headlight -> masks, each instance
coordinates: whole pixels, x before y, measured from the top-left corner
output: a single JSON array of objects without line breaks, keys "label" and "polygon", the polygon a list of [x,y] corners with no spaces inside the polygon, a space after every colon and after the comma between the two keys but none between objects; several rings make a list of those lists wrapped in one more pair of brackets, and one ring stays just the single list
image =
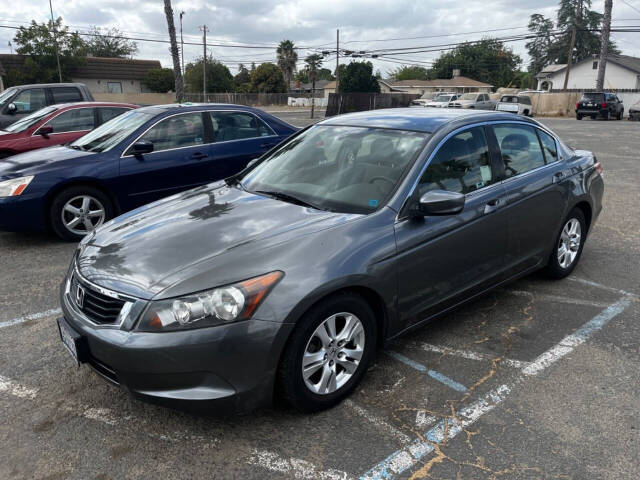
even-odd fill
[{"label": "headlight", "polygon": [[179,298],[151,302],[141,319],[137,328],[138,331],[160,332],[214,326],[250,318],[260,304],[284,274],[280,271],[276,271],[233,284]]},{"label": "headlight", "polygon": [[4,197],[17,196],[21,194],[26,188],[30,183],[33,180],[34,176],[26,176],[7,180],[0,182],[0,197]]}]

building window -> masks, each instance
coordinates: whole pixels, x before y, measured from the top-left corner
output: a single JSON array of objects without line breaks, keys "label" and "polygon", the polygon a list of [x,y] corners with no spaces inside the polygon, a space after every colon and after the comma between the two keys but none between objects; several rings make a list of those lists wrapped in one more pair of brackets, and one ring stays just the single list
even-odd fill
[{"label": "building window", "polygon": [[108,93],[122,93],[122,83],[120,82],[107,82],[107,85]]},{"label": "building window", "polygon": [[597,70],[598,68],[598,61],[593,61],[592,68],[593,70]]}]

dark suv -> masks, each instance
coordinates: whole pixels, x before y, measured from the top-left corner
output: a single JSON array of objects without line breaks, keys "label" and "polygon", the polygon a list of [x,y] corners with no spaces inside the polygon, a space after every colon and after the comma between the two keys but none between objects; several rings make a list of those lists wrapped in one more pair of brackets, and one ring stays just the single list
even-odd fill
[{"label": "dark suv", "polygon": [[623,119],[624,109],[623,103],[614,93],[598,92],[584,93],[581,98],[576,104],[576,119],[580,120],[585,116],[590,116],[593,120],[599,115],[605,120],[612,118],[619,120]]},{"label": "dark suv", "polygon": [[49,105],[85,101],[94,101],[93,96],[85,85],[80,83],[55,83],[51,84],[39,84],[15,86],[7,89],[0,93],[0,130],[15,122],[21,118]]}]

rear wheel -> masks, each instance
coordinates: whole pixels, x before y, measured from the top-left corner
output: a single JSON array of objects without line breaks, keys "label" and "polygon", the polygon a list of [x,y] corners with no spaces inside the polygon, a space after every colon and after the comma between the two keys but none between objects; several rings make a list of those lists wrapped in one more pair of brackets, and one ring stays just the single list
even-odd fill
[{"label": "rear wheel", "polygon": [[617,120],[622,120],[623,118],[623,110],[620,110],[620,111],[617,116]]},{"label": "rear wheel", "polygon": [[576,114],[576,119],[578,120],[582,120],[583,116],[580,114]]},{"label": "rear wheel", "polygon": [[317,411],[332,407],[349,395],[361,380],[365,373],[373,355],[377,341],[375,318],[373,312],[365,300],[357,295],[349,293],[341,293],[328,298],[311,308],[300,320],[285,349],[278,373],[278,387],[281,397],[296,409],[306,412]]},{"label": "rear wheel", "polygon": [[607,111],[605,112],[604,112],[602,116],[603,116],[603,120],[608,121],[610,118],[610,113],[611,112]]},{"label": "rear wheel", "polygon": [[50,212],[50,220],[53,231],[62,239],[72,241],[78,241],[108,220],[113,217],[114,211],[112,204],[108,197],[98,189],[88,186],[76,186],[65,190],[56,195],[51,205]]},{"label": "rear wheel", "polygon": [[554,248],[549,258],[546,268],[546,273],[553,278],[560,279],[569,275],[577,265],[581,255],[587,231],[585,218],[583,212],[578,208],[574,208],[569,214],[563,223],[563,227],[557,236]]}]

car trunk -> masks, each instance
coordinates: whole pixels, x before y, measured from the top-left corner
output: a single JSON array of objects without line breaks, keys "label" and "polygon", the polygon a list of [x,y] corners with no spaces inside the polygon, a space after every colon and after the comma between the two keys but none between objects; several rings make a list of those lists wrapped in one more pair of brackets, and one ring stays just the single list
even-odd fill
[{"label": "car trunk", "polygon": [[606,106],[603,94],[592,93],[590,94],[584,94],[582,98],[580,99],[578,107],[581,110],[592,111],[597,112],[606,107],[603,107],[603,103]]}]

